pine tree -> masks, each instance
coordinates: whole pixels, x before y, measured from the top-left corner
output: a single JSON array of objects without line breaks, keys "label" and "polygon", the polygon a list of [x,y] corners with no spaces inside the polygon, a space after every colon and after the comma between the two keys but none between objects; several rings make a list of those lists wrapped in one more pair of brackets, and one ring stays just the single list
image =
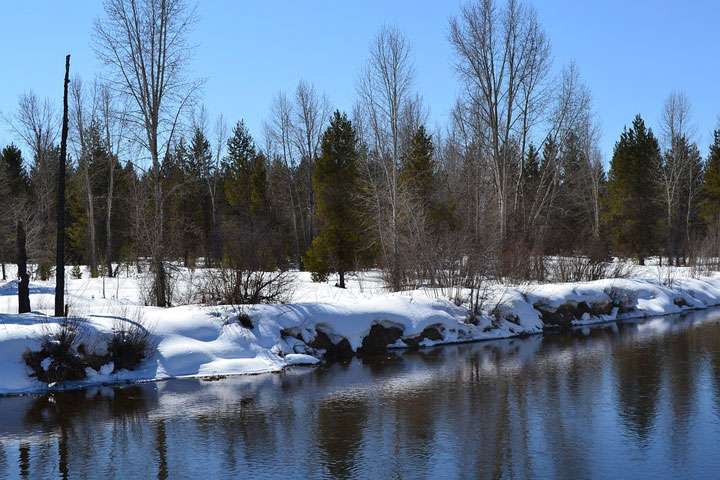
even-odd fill
[{"label": "pine tree", "polygon": [[410,150],[401,167],[399,178],[400,183],[404,188],[408,189],[410,194],[420,202],[423,208],[427,209],[431,208],[433,197],[437,189],[436,174],[436,167],[433,157],[434,148],[431,135],[427,134],[422,124],[411,139]]},{"label": "pine tree", "polygon": [[226,199],[231,206],[235,208],[236,213],[244,214],[249,211],[251,191],[249,187],[253,164],[256,155],[256,151],[253,139],[243,121],[241,119],[233,129],[232,136],[228,141],[228,150],[227,155],[223,161],[223,167],[226,175],[225,190]]},{"label": "pine tree", "polygon": [[29,181],[27,173],[23,165],[22,151],[12,143],[4,148],[0,154],[0,171],[2,176],[2,180],[8,184],[8,192],[14,197],[18,197],[27,194],[29,187]]},{"label": "pine tree", "polygon": [[250,194],[249,209],[249,213],[251,217],[256,217],[267,212],[268,203],[267,200],[267,177],[266,158],[262,153],[258,153],[253,160],[251,169],[248,181]]},{"label": "pine tree", "polygon": [[714,141],[710,146],[704,174],[704,181],[703,190],[704,196],[701,208],[703,219],[709,223],[720,221],[720,130],[714,130]]},{"label": "pine tree", "polygon": [[703,192],[702,201],[700,207],[701,217],[707,225],[709,237],[714,240],[714,247],[713,254],[717,256],[720,251],[720,130],[715,130],[713,134],[714,141],[709,148],[709,154],[705,166],[703,181]]},{"label": "pine tree", "polygon": [[637,114],[630,129],[625,128],[620,139],[616,144],[611,162],[607,187],[608,194],[606,199],[607,221],[611,230],[612,239],[618,253],[637,257],[640,264],[644,264],[644,258],[656,252],[660,244],[661,220],[662,216],[661,195],[657,181],[660,174],[661,160],[658,142],[651,129],[647,129],[641,117]]},{"label": "pine tree", "polygon": [[329,271],[336,271],[339,276],[338,287],[345,288],[345,273],[356,265],[362,249],[366,246],[356,198],[361,191],[358,162],[359,155],[355,130],[345,114],[335,111],[329,126],[324,133],[321,143],[321,153],[316,163],[316,167],[313,177],[313,186],[317,201],[317,213],[320,225],[319,233],[306,253],[305,266],[312,272],[315,280],[326,278]]}]

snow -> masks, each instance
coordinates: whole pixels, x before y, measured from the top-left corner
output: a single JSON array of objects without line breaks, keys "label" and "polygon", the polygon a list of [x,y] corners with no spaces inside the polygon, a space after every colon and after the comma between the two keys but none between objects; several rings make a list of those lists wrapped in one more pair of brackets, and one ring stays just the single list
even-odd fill
[{"label": "snow", "polygon": [[[187,305],[165,309],[144,306],[140,294],[144,280],[142,276],[125,276],[109,279],[90,279],[86,270],[83,279],[67,279],[67,298],[71,314],[80,319],[85,344],[100,351],[113,329],[124,322],[138,322],[149,330],[156,350],[136,371],[115,371],[112,362],[102,366],[97,371],[88,368],[86,380],[57,385],[52,388],[76,388],[104,383],[150,381],[168,378],[273,372],[294,365],[318,365],[323,353],[308,346],[321,331],[336,343],[346,338],[352,350],[359,349],[374,324],[399,328],[404,334],[388,348],[407,349],[410,340],[431,326],[443,337],[439,340],[420,339],[419,346],[504,338],[543,332],[544,325],[540,310],[553,313],[562,307],[575,307],[582,302],[598,307],[618,304],[594,314],[583,312],[571,323],[578,325],[675,313],[720,304],[720,275],[692,278],[690,269],[672,269],[650,266],[634,270],[634,278],[560,284],[489,285],[481,313],[469,324],[467,305],[456,305],[439,290],[426,288],[396,293],[387,292],[382,285],[379,272],[368,272],[348,278],[348,289],[335,289],[333,277],[325,283],[312,283],[307,272],[293,272],[295,291],[292,303],[235,307]],[[0,283],[0,394],[8,394],[47,391],[50,387],[29,376],[30,371],[22,361],[23,351],[39,349],[39,339],[58,328],[58,322],[52,317],[54,282],[31,282],[31,302],[34,312],[17,316],[17,281]],[[176,299],[189,298],[197,272],[178,268]],[[240,312],[251,316],[254,328],[248,329],[236,321]],[[48,369],[51,359],[44,359],[42,367]]]}]

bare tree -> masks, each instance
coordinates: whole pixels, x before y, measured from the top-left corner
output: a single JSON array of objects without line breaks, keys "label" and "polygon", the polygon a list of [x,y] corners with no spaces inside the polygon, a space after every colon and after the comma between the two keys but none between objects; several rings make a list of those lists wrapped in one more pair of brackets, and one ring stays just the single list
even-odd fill
[{"label": "bare tree", "polygon": [[220,221],[218,191],[221,173],[220,169],[221,161],[228,137],[228,127],[222,115],[217,118],[215,125],[214,131],[216,146],[211,166],[207,164],[204,169],[207,186],[211,204],[212,217],[211,232],[211,246],[210,250],[213,263],[219,262],[221,254]]},{"label": "bare tree", "polygon": [[110,88],[105,84],[100,84],[97,89],[97,99],[99,114],[104,130],[104,148],[107,154],[108,181],[106,195],[105,227],[106,237],[105,256],[107,275],[113,277],[114,273],[112,266],[112,249],[113,239],[112,220],[115,190],[115,174],[118,166],[126,125],[125,119]]},{"label": "bare tree", "polygon": [[312,173],[322,137],[323,132],[332,111],[330,102],[326,96],[317,94],[313,85],[301,80],[298,84],[295,95],[295,144],[302,160],[306,161],[309,165],[303,171],[306,175],[301,180],[307,187],[306,211],[302,217],[307,219],[308,226],[307,243],[311,242],[314,237],[314,215],[316,208],[314,193],[312,186]]},{"label": "bare tree", "polygon": [[88,126],[95,120],[95,93],[93,88],[92,95],[93,99],[88,106],[87,95],[84,89],[82,79],[76,75],[70,85],[70,98],[71,104],[70,125],[72,132],[71,140],[78,163],[78,169],[83,181],[87,206],[88,245],[89,251],[90,270],[92,276],[97,276],[97,250],[95,208],[95,200],[91,184],[89,162],[90,164],[90,149],[86,135]]},{"label": "bare tree", "polygon": [[188,43],[189,34],[197,19],[195,8],[189,6],[185,0],[106,0],[104,4],[105,18],[96,20],[93,32],[93,46],[98,57],[109,69],[110,87],[129,100],[128,105],[133,105],[125,117],[134,128],[135,140],[149,155],[151,162],[151,177],[153,184],[153,205],[154,215],[149,245],[155,276],[153,288],[155,304],[167,307],[169,285],[166,278],[163,232],[163,207],[164,199],[160,174],[160,162],[169,152],[182,114],[189,105],[202,82],[188,79],[186,73],[195,48]]},{"label": "bare tree", "polygon": [[521,164],[530,129],[541,113],[545,98],[543,87],[549,69],[550,57],[549,42],[539,25],[534,9],[515,0],[508,0],[504,8],[498,8],[494,0],[480,0],[463,7],[458,18],[453,18],[450,23],[449,39],[456,53],[455,68],[464,84],[467,110],[476,114],[479,121],[473,123],[482,153],[490,160],[497,203],[499,237],[502,242],[507,235],[510,196],[512,191],[514,166]]},{"label": "bare tree", "polygon": [[327,96],[317,94],[313,85],[300,79],[295,94],[295,126],[294,130],[295,144],[301,157],[314,160],[317,156],[324,128],[331,114],[332,108]]},{"label": "bare tree", "polygon": [[696,128],[692,123],[692,107],[686,95],[682,92],[672,91],[666,98],[659,120],[664,151],[663,162],[663,167],[660,171],[659,182],[663,189],[666,212],[666,254],[671,262],[673,257],[678,257],[683,227],[685,231],[685,239],[689,242],[689,227],[691,208],[687,208],[697,195],[699,189],[694,188],[699,172],[697,168],[693,168],[696,157],[692,155],[691,149],[696,132]]},{"label": "bare tree", "polygon": [[34,192],[34,206],[25,213],[24,236],[27,240],[27,250],[38,264],[42,279],[49,277],[53,254],[50,230],[52,223],[52,209],[54,201],[56,166],[57,153],[54,149],[59,132],[59,122],[56,109],[48,99],[41,100],[31,91],[20,95],[17,109],[13,117],[4,119],[10,128],[29,148],[32,154],[32,162],[30,166],[30,176]]},{"label": "bare tree", "polygon": [[[364,141],[372,147],[381,161],[390,198],[391,224],[391,258],[387,259],[391,270],[391,287],[397,291],[401,286],[399,231],[398,170],[401,152],[402,119],[405,111],[415,98],[411,94],[411,89],[415,76],[415,70],[411,57],[410,45],[406,37],[397,27],[383,26],[375,36],[370,46],[369,58],[359,77],[357,89],[360,100],[361,115],[365,118],[365,132],[371,136]],[[383,251],[388,252],[387,248],[383,247]]]},{"label": "bare tree", "polygon": [[264,124],[264,128],[266,139],[271,148],[279,154],[288,175],[287,184],[290,203],[290,211],[293,234],[293,243],[296,260],[299,261],[303,252],[300,238],[307,239],[302,218],[298,221],[297,207],[298,203],[295,174],[297,170],[296,145],[296,134],[293,122],[294,112],[294,106],[283,92],[279,92],[273,99],[271,107],[271,117],[269,122]]}]

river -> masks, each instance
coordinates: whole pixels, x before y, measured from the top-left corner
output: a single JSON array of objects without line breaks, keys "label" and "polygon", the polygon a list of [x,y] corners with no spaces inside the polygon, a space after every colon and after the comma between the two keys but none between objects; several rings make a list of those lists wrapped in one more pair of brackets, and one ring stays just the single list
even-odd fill
[{"label": "river", "polygon": [[281,373],[205,380],[187,379],[137,385],[109,386],[46,395],[0,397],[0,478],[123,478],[196,479],[255,478],[368,478],[505,478],[522,479],[719,478],[720,470],[720,310],[712,310],[635,322],[615,323],[540,336],[443,347],[334,364],[319,368],[295,367]]}]

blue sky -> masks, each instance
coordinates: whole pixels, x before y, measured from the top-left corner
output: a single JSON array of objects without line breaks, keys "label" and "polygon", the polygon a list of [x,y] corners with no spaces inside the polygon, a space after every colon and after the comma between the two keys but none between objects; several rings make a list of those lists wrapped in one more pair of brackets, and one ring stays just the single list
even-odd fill
[{"label": "blue sky", "polygon": [[[444,125],[459,89],[451,67],[452,52],[446,39],[448,19],[459,11],[460,1],[367,0],[363,1],[218,1],[202,0],[198,6],[201,19],[193,38],[199,45],[193,65],[198,76],[207,77],[203,98],[212,119],[222,112],[231,124],[243,117],[255,137],[260,141],[262,121],[267,117],[272,97],[281,89],[291,94],[301,77],[326,93],[336,108],[351,110],[355,97],[355,80],[373,35],[383,23],[395,23],[406,33],[413,47],[417,70],[416,88],[431,110],[431,127]],[[594,105],[602,126],[602,151],[608,162],[615,141],[637,112],[655,128],[663,100],[672,89],[685,91],[693,105],[699,145],[704,156],[720,109],[720,60],[715,33],[720,15],[720,1],[679,2],[642,0],[593,2],[564,0],[537,0],[533,3],[552,44],[555,70],[574,58],[593,95]],[[0,112],[7,115],[14,111],[19,93],[32,89],[42,97],[53,97],[60,104],[65,53],[72,53],[71,72],[90,80],[99,68],[88,42],[93,19],[102,13],[100,0],[14,2],[0,0],[0,18],[4,18],[0,54],[5,67],[0,79]],[[0,127],[0,144],[5,145],[14,139],[4,125]]]}]

